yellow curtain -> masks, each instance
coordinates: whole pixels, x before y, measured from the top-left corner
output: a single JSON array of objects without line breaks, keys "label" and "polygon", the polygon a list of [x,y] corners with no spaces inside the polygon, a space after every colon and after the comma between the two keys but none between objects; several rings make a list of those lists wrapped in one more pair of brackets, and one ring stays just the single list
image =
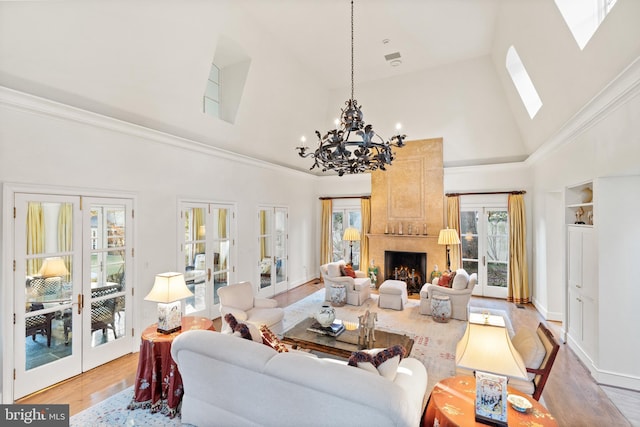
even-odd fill
[{"label": "yellow curtain", "polygon": [[[27,219],[27,228],[26,232],[27,236],[27,254],[41,254],[44,250],[44,217],[41,203],[37,202],[28,202]],[[42,259],[30,259],[27,263],[27,275],[32,276],[36,274],[41,269]]]},{"label": "yellow curtain", "polygon": [[[460,236],[460,211],[459,196],[447,196],[447,225],[448,227],[457,231],[458,236]],[[462,267],[460,252],[460,245],[452,245],[450,248],[450,252],[451,270],[454,271]]]},{"label": "yellow curtain", "polygon": [[[58,215],[58,250],[61,252],[69,252],[73,250],[73,207],[71,203],[62,203]],[[64,258],[67,269],[71,274],[72,271],[72,258],[69,256],[65,256]]]},{"label": "yellow curtain", "polygon": [[227,238],[227,209],[219,209],[218,226],[218,234],[219,238],[223,239]]},{"label": "yellow curtain", "polygon": [[369,198],[361,198],[361,213],[362,225],[360,245],[360,263],[359,270],[366,272],[368,271],[369,259],[369,241],[367,236],[370,232],[371,222],[371,204]]},{"label": "yellow curtain", "polygon": [[321,265],[332,261],[332,232],[331,228],[332,210],[332,199],[321,199],[322,206],[321,219],[321,237],[320,260]]},{"label": "yellow curtain", "polygon": [[508,200],[509,240],[509,273],[508,294],[507,301],[518,303],[526,303],[530,302],[530,291],[528,281],[528,270],[526,254],[526,224],[524,198],[523,194],[510,194]]},{"label": "yellow curtain", "polygon": [[267,222],[266,214],[267,214],[266,210],[259,210],[260,232],[260,259],[263,260],[267,255],[266,239],[265,235],[267,230],[267,225],[266,220]]},{"label": "yellow curtain", "polygon": [[[201,240],[206,238],[205,215],[204,208],[192,208],[193,216],[193,228],[195,236],[195,240]],[[195,254],[205,253],[205,243],[197,243],[196,245]]]}]

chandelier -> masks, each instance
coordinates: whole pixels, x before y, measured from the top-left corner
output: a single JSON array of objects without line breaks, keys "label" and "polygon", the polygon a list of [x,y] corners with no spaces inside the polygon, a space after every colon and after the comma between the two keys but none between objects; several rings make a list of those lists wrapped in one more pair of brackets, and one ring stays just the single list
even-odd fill
[{"label": "chandelier", "polygon": [[[386,141],[374,132],[372,124],[365,124],[361,108],[354,96],[354,4],[352,0],[351,5],[351,98],[345,102],[346,106],[341,112],[341,119],[336,121],[336,128],[328,131],[323,135],[318,131],[314,131],[318,137],[319,147],[314,151],[308,153],[309,147],[303,146],[297,147],[300,156],[304,158],[311,156],[315,161],[310,170],[318,167],[324,171],[336,171],[340,177],[346,173],[355,174],[379,169],[384,171],[386,165],[390,165],[394,159],[393,147],[403,147],[406,136],[399,133],[400,125],[396,127],[398,134],[393,136],[390,141]],[[305,142],[304,136],[301,142]]]}]

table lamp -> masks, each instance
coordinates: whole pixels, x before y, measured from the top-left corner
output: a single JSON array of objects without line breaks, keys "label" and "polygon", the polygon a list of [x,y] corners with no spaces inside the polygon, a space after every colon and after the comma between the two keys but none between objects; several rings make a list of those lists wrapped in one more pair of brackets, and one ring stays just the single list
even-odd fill
[{"label": "table lamp", "polygon": [[180,330],[182,314],[181,305],[181,300],[194,295],[186,285],[184,277],[182,273],[172,272],[157,274],[151,292],[143,299],[158,303],[158,323],[157,332],[165,334],[169,334]]},{"label": "table lamp", "polygon": [[450,245],[456,245],[461,243],[458,235],[456,229],[450,229],[447,227],[446,229],[442,229],[439,234],[438,241],[438,245],[446,245],[447,261],[447,268],[450,272],[451,267],[450,260]]},{"label": "table lamp", "polygon": [[39,276],[43,278],[58,277],[62,277],[70,274],[64,262],[64,260],[60,257],[54,257],[50,258],[46,258],[43,263],[38,273]]},{"label": "table lamp", "polygon": [[358,229],[352,227],[348,227],[344,232],[343,237],[343,241],[349,241],[350,247],[350,260],[349,264],[353,265],[353,241],[359,241],[360,239],[360,233]]},{"label": "table lamp", "polygon": [[507,392],[507,377],[522,379],[527,379],[527,373],[524,361],[511,342],[503,316],[493,316],[486,312],[484,313],[470,313],[466,331],[456,347],[456,367],[465,368],[475,371],[476,377],[476,420],[483,423],[490,422],[499,425],[506,425],[507,408],[506,404]]}]

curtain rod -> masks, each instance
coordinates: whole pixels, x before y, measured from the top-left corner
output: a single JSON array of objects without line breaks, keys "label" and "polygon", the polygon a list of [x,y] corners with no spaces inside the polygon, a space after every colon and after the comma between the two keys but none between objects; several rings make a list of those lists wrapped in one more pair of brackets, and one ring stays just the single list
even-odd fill
[{"label": "curtain rod", "polygon": [[448,193],[444,194],[448,197],[451,196],[474,195],[483,195],[504,194],[526,194],[526,191],[520,190],[518,191],[506,191],[484,192],[470,192],[452,193]]},{"label": "curtain rod", "polygon": [[330,196],[324,197],[319,197],[320,200],[326,200],[345,199],[369,199],[372,197],[369,195],[365,195],[361,196],[348,196],[328,197]]}]

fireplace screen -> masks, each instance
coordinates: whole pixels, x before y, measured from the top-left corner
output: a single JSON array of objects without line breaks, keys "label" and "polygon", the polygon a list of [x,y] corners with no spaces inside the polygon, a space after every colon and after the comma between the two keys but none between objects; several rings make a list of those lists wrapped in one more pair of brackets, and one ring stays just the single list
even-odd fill
[{"label": "fireplace screen", "polygon": [[392,251],[385,251],[385,279],[400,280],[407,283],[407,290],[410,294],[419,292],[422,286],[426,281],[427,253]]}]

